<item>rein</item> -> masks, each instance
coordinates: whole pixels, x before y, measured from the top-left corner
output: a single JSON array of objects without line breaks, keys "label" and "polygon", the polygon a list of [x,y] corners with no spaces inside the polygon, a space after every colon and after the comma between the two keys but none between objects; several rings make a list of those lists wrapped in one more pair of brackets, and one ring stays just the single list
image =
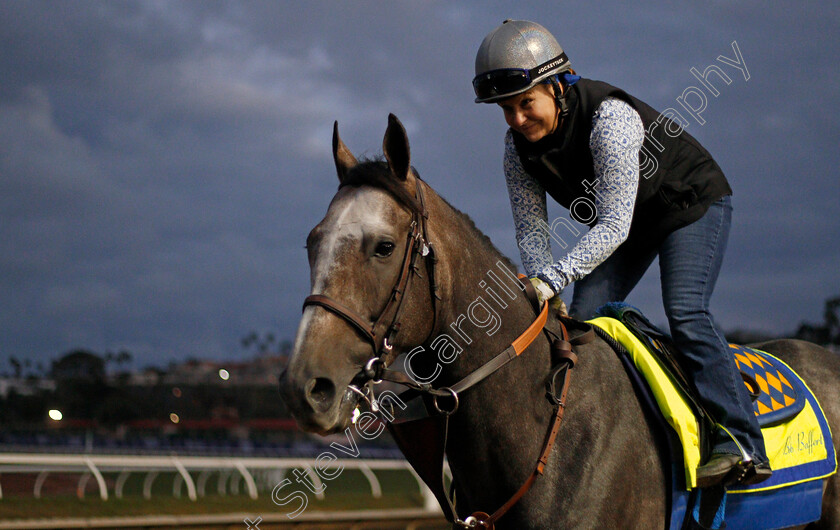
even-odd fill
[{"label": "rein", "polygon": [[[461,528],[478,528],[490,530],[495,529],[495,523],[504,515],[530,490],[538,476],[543,474],[562,422],[572,370],[578,360],[571,346],[586,344],[596,337],[590,325],[565,317],[558,318],[563,338],[552,338],[545,326],[549,309],[548,301],[544,303],[535,321],[501,353],[450,387],[434,388],[429,385],[420,385],[401,372],[384,369],[375,374],[383,379],[402,384],[412,389],[401,394],[399,398],[411,399],[422,393],[431,395],[434,408],[439,416],[432,416],[399,424],[388,423],[389,430],[409,461],[433,493],[442,507],[447,507],[444,514],[448,521]],[[448,426],[450,417],[458,410],[459,394],[478,383],[524,352],[541,332],[545,333],[551,344],[552,369],[546,381],[546,396],[554,407],[552,418],[534,470],[520,487],[504,504],[491,514],[479,510],[462,520],[458,516],[451,493],[455,488],[454,479],[450,487],[450,494],[445,491],[443,479],[443,461],[448,440]],[[451,409],[443,409],[438,402],[438,398],[444,396],[452,397],[453,403]],[[569,338],[567,326],[585,330],[583,334],[573,339]],[[537,310],[536,294],[528,282],[525,289]]]},{"label": "rein", "polygon": [[[374,411],[378,410],[377,401],[369,397],[372,392],[370,384],[387,380],[410,388],[399,396],[407,400],[424,395],[429,395],[438,415],[398,424],[389,423],[388,427],[406,457],[432,491],[440,504],[448,508],[447,519],[458,527],[493,529],[496,522],[516,504],[530,489],[538,476],[543,473],[562,421],[572,369],[578,360],[571,347],[589,342],[595,337],[591,326],[567,317],[558,317],[562,338],[557,337],[545,327],[550,305],[545,301],[540,308],[533,286],[527,281],[521,282],[537,316],[533,323],[503,351],[453,385],[438,388],[418,383],[402,372],[387,368],[386,356],[393,351],[393,339],[400,329],[400,316],[407,286],[412,275],[420,276],[416,262],[419,257],[425,257],[434,320],[429,335],[436,329],[439,308],[435,300],[440,300],[434,269],[437,259],[427,236],[428,215],[422,190],[425,183],[416,176],[416,198],[420,208],[412,208],[413,217],[399,276],[382,311],[372,324],[354,310],[325,295],[309,295],[302,306],[320,306],[342,318],[355,328],[372,346],[373,354],[354,381],[361,379],[364,391],[352,383],[348,387],[366,399]],[[443,461],[447,444],[449,419],[459,408],[459,395],[488,377],[524,352],[542,332],[548,338],[551,348],[552,369],[546,383],[546,396],[554,407],[553,417],[533,472],[517,491],[499,508],[491,514],[479,511],[462,520],[458,517],[454,500],[446,493],[443,482]],[[587,331],[580,336],[570,340],[567,325]],[[420,437],[434,438],[431,449],[417,442]],[[443,397],[452,401],[447,407],[438,402]],[[388,313],[394,314],[386,325]]]}]

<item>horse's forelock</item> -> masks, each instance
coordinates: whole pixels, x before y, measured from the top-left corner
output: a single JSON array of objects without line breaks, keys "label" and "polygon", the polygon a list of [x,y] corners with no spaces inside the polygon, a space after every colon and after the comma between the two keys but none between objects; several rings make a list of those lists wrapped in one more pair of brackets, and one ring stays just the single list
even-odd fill
[{"label": "horse's forelock", "polygon": [[[339,187],[350,186],[356,187],[366,185],[386,190],[399,202],[405,206],[412,212],[422,212],[422,208],[417,199],[410,194],[403,182],[397,180],[391,172],[386,161],[380,158],[364,160],[349,170]],[[517,270],[517,266],[506,256],[498,250],[488,236],[482,233],[471,218],[451,205],[446,199],[441,198],[455,213],[463,219],[469,229],[475,231],[490,249],[497,253],[510,270]],[[412,167],[412,172],[416,175]]]},{"label": "horse's forelock", "polygon": [[366,185],[382,189],[386,191],[412,212],[421,212],[421,206],[416,198],[411,195],[403,182],[397,180],[384,160],[376,159],[372,160],[365,160],[350,169],[340,184],[339,189],[348,186],[358,187]]}]

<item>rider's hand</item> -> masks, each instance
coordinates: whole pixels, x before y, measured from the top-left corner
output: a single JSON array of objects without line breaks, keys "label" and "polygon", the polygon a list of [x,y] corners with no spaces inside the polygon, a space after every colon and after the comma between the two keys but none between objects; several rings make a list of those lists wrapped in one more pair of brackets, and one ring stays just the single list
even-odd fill
[{"label": "rider's hand", "polygon": [[566,305],[562,298],[558,294],[549,301],[550,308],[556,311],[565,316],[568,316],[568,310]]},{"label": "rider's hand", "polygon": [[542,279],[534,277],[529,279],[536,291],[540,305],[542,305],[547,300],[549,300],[551,309],[558,311],[562,314],[566,315],[568,314],[566,305],[559,295],[558,297],[550,285]]}]

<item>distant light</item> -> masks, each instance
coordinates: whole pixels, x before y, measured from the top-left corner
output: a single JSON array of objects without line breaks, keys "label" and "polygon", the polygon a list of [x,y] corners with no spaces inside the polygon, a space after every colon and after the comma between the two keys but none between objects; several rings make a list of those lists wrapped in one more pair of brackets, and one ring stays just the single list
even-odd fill
[{"label": "distant light", "polygon": [[175,413],[171,413],[170,415],[170,419],[172,423],[178,424],[180,420],[178,415]]},{"label": "distant light", "polygon": [[172,393],[176,398],[180,398],[182,394],[182,393],[180,389],[181,388],[175,387],[172,389]]},{"label": "distant light", "polygon": [[50,409],[48,413],[49,417],[54,421],[58,421],[62,420],[63,417],[62,412],[56,409]]},{"label": "distant light", "polygon": [[225,381],[229,379],[230,375],[228,371],[224,369],[220,369],[218,373],[220,378]]}]

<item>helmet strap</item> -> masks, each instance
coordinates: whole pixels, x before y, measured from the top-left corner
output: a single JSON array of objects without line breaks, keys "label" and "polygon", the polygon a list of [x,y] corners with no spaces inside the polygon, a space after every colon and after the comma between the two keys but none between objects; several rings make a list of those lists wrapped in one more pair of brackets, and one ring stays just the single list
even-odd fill
[{"label": "helmet strap", "polygon": [[560,121],[568,115],[570,111],[566,99],[566,92],[561,89],[560,83],[557,78],[557,76],[552,76],[550,81],[554,90],[555,101],[557,105],[560,110]]}]

